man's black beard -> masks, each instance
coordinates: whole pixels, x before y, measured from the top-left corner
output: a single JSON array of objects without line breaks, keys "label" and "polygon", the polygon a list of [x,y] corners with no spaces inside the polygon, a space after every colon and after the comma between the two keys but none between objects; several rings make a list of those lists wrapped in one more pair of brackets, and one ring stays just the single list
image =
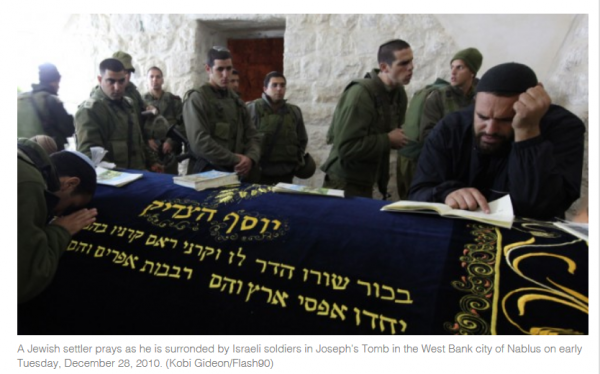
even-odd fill
[{"label": "man's black beard", "polygon": [[491,135],[496,138],[502,139],[502,143],[491,144],[483,142],[481,138],[485,133],[480,133],[475,135],[477,147],[481,154],[488,155],[492,155],[501,154],[507,152],[510,148],[511,144],[513,140],[513,136],[507,137],[502,136],[498,135]]}]

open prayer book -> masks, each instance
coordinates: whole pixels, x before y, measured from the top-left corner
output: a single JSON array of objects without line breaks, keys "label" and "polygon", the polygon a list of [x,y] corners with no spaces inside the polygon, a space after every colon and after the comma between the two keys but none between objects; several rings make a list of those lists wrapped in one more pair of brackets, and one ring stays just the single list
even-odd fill
[{"label": "open prayer book", "polygon": [[173,182],[178,185],[195,189],[195,190],[200,191],[211,188],[215,188],[223,186],[234,185],[240,185],[239,176],[235,173],[225,172],[214,170],[205,172],[182,176],[177,176],[173,177]]},{"label": "open prayer book", "polygon": [[399,201],[385,206],[380,210],[385,211],[428,213],[433,210],[443,217],[467,219],[511,229],[514,218],[513,209],[509,194],[499,199],[489,202],[490,213],[485,213],[479,208],[475,211],[457,209],[453,209],[446,204],[425,202],[407,201]]},{"label": "open prayer book", "polygon": [[279,183],[273,187],[273,191],[283,193],[304,194],[339,197],[344,198],[344,191],[342,190],[323,188],[315,188],[307,186],[291,184],[283,183]]},{"label": "open prayer book", "polygon": [[95,170],[97,175],[97,183],[99,184],[112,186],[116,187],[120,187],[130,183],[140,178],[144,175],[140,173],[131,173],[106,169],[98,165]]}]

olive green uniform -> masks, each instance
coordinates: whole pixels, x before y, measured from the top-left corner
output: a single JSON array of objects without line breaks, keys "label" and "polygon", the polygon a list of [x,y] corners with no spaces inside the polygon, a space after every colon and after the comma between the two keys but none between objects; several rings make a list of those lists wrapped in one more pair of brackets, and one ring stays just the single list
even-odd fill
[{"label": "olive green uniform", "polygon": [[138,117],[138,121],[142,126],[144,123],[144,119],[141,113],[144,111],[146,107],[145,102],[142,96],[138,90],[135,84],[129,82],[125,89],[124,96],[131,98],[133,101],[133,107]]},{"label": "olive green uniform", "polygon": [[47,190],[46,182],[38,167],[54,169],[48,156],[38,144],[20,138],[19,143],[27,146],[41,162],[36,164],[24,151],[18,150],[18,241],[18,303],[25,302],[42,292],[51,282],[57,269],[60,256],[66,249],[71,239],[70,233],[63,227],[56,225],[48,224],[53,212],[54,207],[59,199]]},{"label": "olive green uniform", "polygon": [[214,169],[229,171],[233,171],[234,167],[240,160],[235,154],[242,154],[250,158],[254,164],[252,170],[245,180],[249,182],[257,182],[259,178],[258,165],[260,158],[260,150],[258,133],[251,122],[247,108],[241,99],[230,89],[222,90],[217,89],[206,83],[198,89],[194,89],[185,94],[183,108],[183,117],[187,136],[191,149],[199,159],[195,162],[190,162],[189,172],[199,172]]},{"label": "olive green uniform", "polygon": [[409,147],[399,150],[398,154],[397,173],[397,180],[398,192],[400,199],[407,199],[411,183],[415,173],[421,148],[430,131],[434,128],[437,123],[448,114],[470,105],[473,101],[477,80],[474,83],[466,95],[460,88],[449,85],[441,88],[432,88],[426,97],[422,113],[419,122],[419,134],[416,146],[419,151],[409,151]]},{"label": "olive green uniform", "polygon": [[143,98],[145,106],[152,105],[158,110],[158,114],[145,117],[144,132],[145,139],[154,139],[161,148],[163,142],[169,143],[174,151],[169,155],[163,155],[162,151],[156,152],[152,151],[156,158],[164,165],[166,173],[174,174],[178,173],[175,155],[181,151],[181,144],[177,141],[171,138],[166,138],[166,132],[169,128],[165,128],[165,122],[156,119],[164,118],[169,126],[173,125],[177,125],[176,127],[181,133],[185,134],[185,128],[183,125],[182,115],[183,105],[181,98],[169,92],[163,91],[161,98],[155,98],[151,92],[144,94]]},{"label": "olive green uniform", "polygon": [[143,140],[141,128],[138,122],[138,118],[135,114],[131,99],[125,97],[121,100],[112,100],[104,94],[101,88],[97,87],[89,99],[82,103],[79,107],[75,117],[76,129],[78,144],[78,150],[91,157],[90,148],[97,146],[105,148],[109,153],[105,156],[105,161],[114,162],[118,167],[123,168],[143,170],[147,168],[147,156],[149,152],[148,147]]},{"label": "olive green uniform", "polygon": [[34,84],[31,91],[20,94],[17,99],[18,109],[18,116],[17,137],[30,138],[37,135],[47,135],[51,137],[55,140],[58,150],[63,150],[68,138],[75,133],[73,117],[67,113],[61,100],[56,96],[54,88],[48,85],[42,84]]},{"label": "olive green uniform", "polygon": [[264,92],[261,98],[248,104],[251,120],[256,127],[261,137],[261,158],[260,162],[261,170],[261,184],[292,183],[295,170],[302,166],[304,162],[304,155],[308,139],[300,108],[284,101],[276,110],[271,106],[270,98]]},{"label": "olive green uniform", "polygon": [[387,197],[387,185],[389,178],[389,170],[390,144],[388,133],[393,130],[400,127],[404,120],[407,104],[407,97],[403,86],[392,88],[386,86],[378,76],[379,71],[375,69],[368,75],[368,79],[354,80],[345,90],[336,107],[331,125],[327,137],[328,144],[333,144],[328,158],[321,168],[327,175],[322,187],[344,189],[347,196],[355,196],[372,197],[373,185],[377,182],[380,192]]}]

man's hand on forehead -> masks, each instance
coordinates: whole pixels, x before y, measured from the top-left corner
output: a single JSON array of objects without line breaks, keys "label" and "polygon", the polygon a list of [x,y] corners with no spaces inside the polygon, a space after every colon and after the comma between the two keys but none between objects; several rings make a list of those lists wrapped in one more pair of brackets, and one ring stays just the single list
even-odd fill
[{"label": "man's hand on forehead", "polygon": [[516,115],[513,119],[512,125],[515,131],[515,141],[525,140],[534,136],[538,136],[540,132],[539,125],[541,118],[545,115],[549,108],[552,100],[540,82],[534,87],[530,88],[525,92],[519,95],[518,100],[512,105]]}]

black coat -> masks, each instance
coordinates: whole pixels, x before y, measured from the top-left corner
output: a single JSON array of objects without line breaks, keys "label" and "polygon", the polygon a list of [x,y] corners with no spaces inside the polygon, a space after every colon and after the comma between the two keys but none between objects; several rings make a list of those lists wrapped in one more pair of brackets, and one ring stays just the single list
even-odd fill
[{"label": "black coat", "polygon": [[514,143],[498,154],[485,155],[480,152],[476,144],[473,127],[474,104],[467,108],[444,117],[431,132],[420,156],[416,175],[411,186],[409,199],[417,201],[439,202],[444,203],[447,195],[456,190],[468,187],[477,188],[490,201],[510,193],[515,215],[523,217],[542,219],[552,219],[556,217],[564,217],[564,213],[579,196],[582,174],[585,126],[579,118],[560,106],[552,105],[542,119],[540,125],[541,135],[525,141]]}]

